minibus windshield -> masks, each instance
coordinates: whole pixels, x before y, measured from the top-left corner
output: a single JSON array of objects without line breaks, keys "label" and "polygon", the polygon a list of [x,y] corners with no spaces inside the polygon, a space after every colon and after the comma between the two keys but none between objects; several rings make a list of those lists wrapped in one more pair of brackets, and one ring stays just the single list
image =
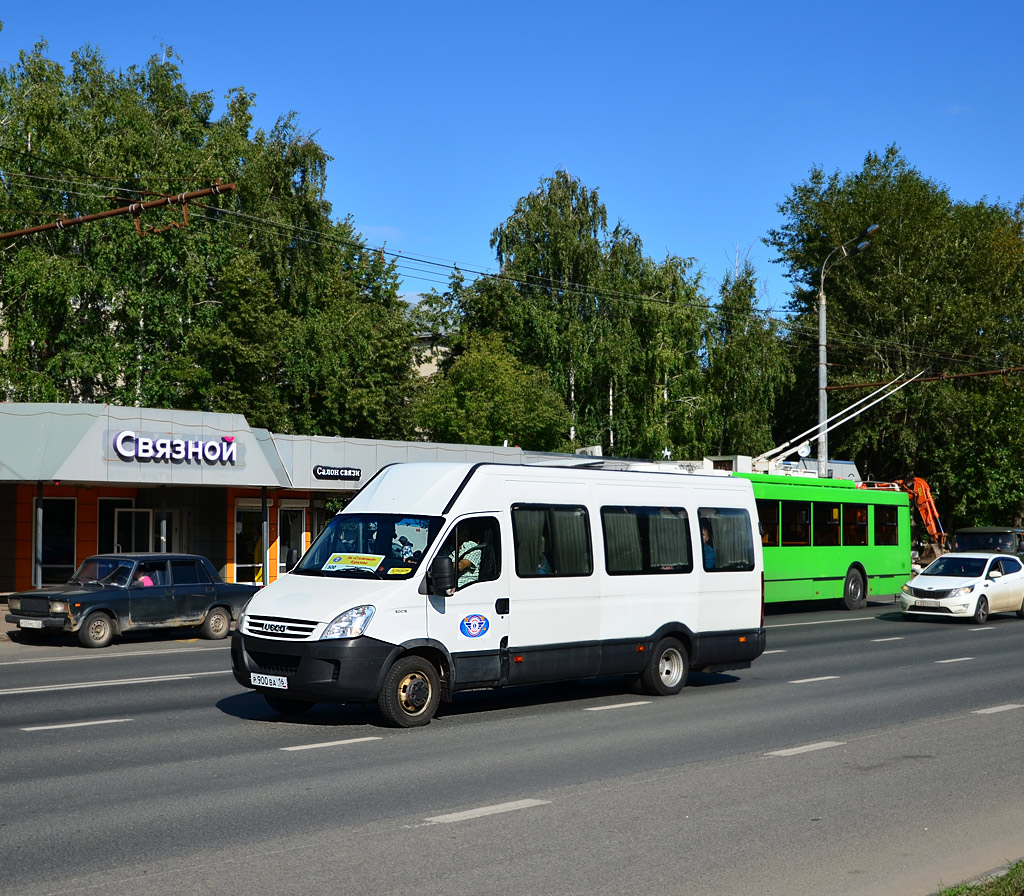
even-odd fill
[{"label": "minibus windshield", "polygon": [[356,578],[370,576],[389,579],[407,578],[417,572],[430,545],[443,525],[443,517],[417,517],[394,514],[340,513],[332,518],[292,572],[302,575],[319,575]]}]

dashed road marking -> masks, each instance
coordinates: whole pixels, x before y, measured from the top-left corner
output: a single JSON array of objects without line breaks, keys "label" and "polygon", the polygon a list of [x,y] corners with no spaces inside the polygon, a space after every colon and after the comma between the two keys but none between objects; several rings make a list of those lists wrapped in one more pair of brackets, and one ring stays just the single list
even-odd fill
[{"label": "dashed road marking", "polygon": [[20,729],[27,732],[75,728],[101,725],[121,723],[135,721],[130,718],[120,718],[116,719],[110,719],[71,723],[26,727]]},{"label": "dashed road marking", "polygon": [[937,661],[936,660],[936,664],[946,664],[970,661],[974,659],[974,657],[961,657],[959,658],[955,658]]},{"label": "dashed road marking", "polygon": [[378,736],[361,737],[335,741],[285,747],[281,748],[282,751],[300,751],[346,745],[381,740],[382,738]]},{"label": "dashed road marking", "polygon": [[1024,705],[1020,704],[1004,704],[1006,705],[997,706],[979,710],[972,711],[972,714],[990,714],[1024,708]]},{"label": "dashed road marking", "polygon": [[786,757],[829,748],[845,745],[845,742],[824,741],[797,747],[768,752],[766,755]]},{"label": "dashed road marking", "polygon": [[652,701],[645,700],[643,701],[637,701],[584,708],[584,711],[600,711],[618,709],[645,705],[649,705]]},{"label": "dashed road marking", "polygon": [[453,823],[503,813],[525,809],[542,805],[547,805],[551,801],[532,799],[526,799],[517,801],[487,806],[466,811],[431,817],[424,820],[429,823]]},{"label": "dashed road marking", "polygon": [[792,680],[788,683],[797,684],[811,683],[837,679],[840,677],[835,675],[831,675],[829,676],[823,676],[796,680]]}]

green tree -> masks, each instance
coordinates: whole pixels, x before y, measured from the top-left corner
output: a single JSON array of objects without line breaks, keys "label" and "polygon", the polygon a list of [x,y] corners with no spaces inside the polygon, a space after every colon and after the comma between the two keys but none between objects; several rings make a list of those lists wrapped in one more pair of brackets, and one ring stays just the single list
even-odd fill
[{"label": "green tree", "polygon": [[544,370],[570,414],[570,424],[564,436],[569,447],[597,444],[617,454],[651,456],[666,447],[685,453],[696,447],[698,426],[690,407],[675,403],[673,396],[701,379],[702,324],[708,307],[699,294],[699,278],[691,273],[692,260],[670,257],[659,265],[644,256],[640,239],[620,222],[609,231],[607,212],[598,195],[566,172],[561,170],[517,202],[511,216],[494,230],[491,240],[501,272],[437,298],[458,319],[454,345],[467,334],[495,333],[522,363]]},{"label": "green tree", "polygon": [[72,55],[70,71],[47,58],[43,42],[0,73],[0,230],[11,231],[65,216],[71,218],[221,183],[236,186],[201,202],[63,228],[5,241],[0,247],[0,398],[11,400],[91,401],[242,412],[257,426],[314,433],[394,436],[403,433],[412,386],[410,359],[412,335],[393,264],[366,247],[350,219],[334,222],[324,196],[328,155],[288,114],[267,131],[252,128],[253,97],[241,87],[229,92],[225,114],[214,120],[211,94],[187,92],[173,50],[119,73],[108,70],[100,52],[88,46]]},{"label": "green tree", "polygon": [[718,440],[710,453],[758,455],[776,445],[772,428],[776,401],[793,380],[790,361],[778,321],[757,307],[757,281],[755,269],[748,259],[725,275],[719,291],[719,301],[713,312],[709,350],[708,399],[714,408],[712,433],[718,432]]},{"label": "green tree", "polygon": [[984,201],[968,202],[951,199],[947,189],[914,170],[895,146],[880,155],[868,154],[860,172],[827,175],[818,167],[779,206],[785,225],[770,232],[766,242],[776,249],[794,284],[790,341],[795,359],[796,385],[782,404],[791,411],[785,421],[789,434],[805,429],[816,417],[817,293],[823,264],[830,251],[874,222],[881,226],[868,252],[829,266],[826,279],[829,385],[858,387],[849,391],[831,390],[830,409],[833,413],[871,390],[865,385],[919,372],[947,379],[910,386],[830,434],[830,454],[857,459],[862,472],[883,480],[915,474],[929,480],[947,525],[1009,521],[1024,510],[1024,472],[1015,461],[1024,445],[1010,422],[1018,414],[1020,376],[965,376],[1021,366],[1024,317],[1024,221],[1020,209]]},{"label": "green tree", "polygon": [[506,350],[497,336],[490,334],[471,339],[467,350],[457,356],[447,368],[433,375],[421,392],[415,407],[415,418],[419,428],[431,441],[496,445],[506,442],[530,450],[557,450],[564,447],[564,432],[569,420],[568,412],[543,371],[521,362]]}]

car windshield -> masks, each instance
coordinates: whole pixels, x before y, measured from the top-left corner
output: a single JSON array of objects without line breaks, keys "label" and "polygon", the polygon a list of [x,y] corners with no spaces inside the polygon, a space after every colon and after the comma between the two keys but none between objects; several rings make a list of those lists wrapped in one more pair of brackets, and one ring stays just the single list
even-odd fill
[{"label": "car windshield", "polygon": [[1012,534],[1006,533],[971,533],[959,532],[953,538],[953,550],[964,552],[976,551],[1013,552],[1014,546],[1014,539]]},{"label": "car windshield", "polygon": [[982,558],[961,557],[951,554],[947,554],[937,559],[921,573],[926,576],[938,576],[964,578],[977,578],[983,575],[987,561]]},{"label": "car windshield", "polygon": [[340,513],[333,517],[295,568],[294,573],[305,575],[326,575],[344,577],[374,577],[390,579],[406,578],[414,574],[444,522],[443,517],[417,517],[392,514],[350,514]]},{"label": "car windshield", "polygon": [[123,587],[131,581],[131,574],[134,563],[130,561],[111,557],[91,557],[82,563],[70,581],[70,584],[89,585],[113,585]]}]

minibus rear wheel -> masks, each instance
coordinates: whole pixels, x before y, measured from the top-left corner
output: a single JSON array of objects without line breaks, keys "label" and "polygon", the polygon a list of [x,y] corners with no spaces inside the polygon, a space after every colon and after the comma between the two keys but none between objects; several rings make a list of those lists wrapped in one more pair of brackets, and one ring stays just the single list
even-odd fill
[{"label": "minibus rear wheel", "polygon": [[657,644],[652,652],[648,663],[641,676],[643,687],[649,694],[664,696],[678,694],[686,684],[688,672],[688,657],[681,643],[676,638],[664,638]]},{"label": "minibus rear wheel", "polygon": [[426,725],[431,720],[440,702],[440,679],[438,671],[430,661],[418,655],[407,655],[397,660],[388,671],[378,702],[379,709],[387,722],[392,726],[406,728]]}]

